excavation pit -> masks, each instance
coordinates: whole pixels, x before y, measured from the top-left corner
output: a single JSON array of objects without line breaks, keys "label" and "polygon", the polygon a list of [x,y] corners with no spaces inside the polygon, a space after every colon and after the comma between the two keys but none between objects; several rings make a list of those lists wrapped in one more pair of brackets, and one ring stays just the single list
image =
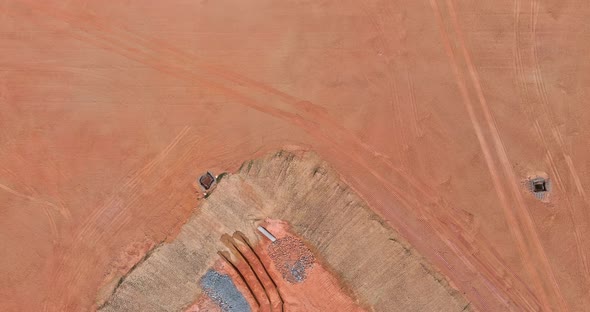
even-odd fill
[{"label": "excavation pit", "polygon": [[204,173],[199,179],[199,184],[204,191],[209,191],[214,185],[216,181],[215,177],[209,172]]},{"label": "excavation pit", "polygon": [[546,183],[543,179],[542,181],[537,181],[533,183],[533,192],[537,193],[542,192],[546,192],[547,190]]},{"label": "excavation pit", "polygon": [[529,184],[529,189],[532,194],[538,199],[542,201],[546,201],[548,200],[547,196],[551,189],[551,185],[550,180],[545,177],[544,177],[536,176],[538,177],[530,178],[528,182]]}]

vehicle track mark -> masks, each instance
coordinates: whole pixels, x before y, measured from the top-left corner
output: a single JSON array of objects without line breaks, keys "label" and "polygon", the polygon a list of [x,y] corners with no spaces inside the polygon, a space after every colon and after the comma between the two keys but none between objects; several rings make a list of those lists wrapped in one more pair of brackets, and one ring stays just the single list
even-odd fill
[{"label": "vehicle track mark", "polygon": [[[508,184],[510,185],[519,210],[519,219],[524,220],[524,225],[530,240],[534,243],[534,248],[533,252],[538,256],[540,260],[549,283],[551,287],[551,294],[555,294],[559,308],[567,312],[567,305],[557,282],[553,271],[538,235],[533,221],[520,193],[515,176],[510,163],[503,143],[495,122],[483,93],[476,70],[466,46],[464,37],[460,28],[452,0],[447,0],[449,13],[452,16],[451,20],[457,33],[461,49],[465,60],[477,95],[483,111],[485,119],[492,135],[498,157],[504,168],[505,173],[508,179]],[[541,286],[539,295],[549,296]]]},{"label": "vehicle track mark", "polygon": [[[305,117],[261,104],[236,91],[219,84],[207,81],[199,77],[195,74],[172,65],[154,63],[153,56],[140,51],[135,47],[127,47],[121,50],[117,45],[125,43],[120,40],[111,41],[98,37],[94,39],[86,37],[90,34],[86,31],[86,35],[74,34],[86,41],[94,41],[94,44],[105,46],[110,49],[120,49],[115,52],[144,64],[152,65],[155,69],[189,81],[190,82],[199,83],[231,96],[246,105],[257,110],[285,120],[303,128],[311,134],[317,137],[322,137],[325,142],[335,145],[334,140],[318,129],[317,123]],[[419,187],[418,193],[428,193],[429,189],[425,187],[424,183],[415,180],[405,175],[397,169],[386,159],[379,157],[379,153],[372,147],[361,143],[357,137],[351,137],[347,142],[359,147],[365,152],[371,153],[370,157],[378,157],[377,160],[386,164],[401,177],[405,180],[409,181],[412,187]],[[305,115],[315,117],[319,121],[329,121],[331,120],[325,112],[312,103],[300,106],[305,109]],[[335,124],[333,121],[327,124],[341,133],[349,133],[346,129]],[[372,174],[378,176],[382,182],[393,187],[394,185],[373,170]],[[415,206],[418,201],[415,197],[406,203],[407,207]],[[398,195],[403,194],[398,188]],[[367,164],[363,162],[363,166],[367,168]],[[431,194],[426,198],[432,198]]]},{"label": "vehicle track mark", "polygon": [[419,123],[419,119],[418,110],[416,102],[414,86],[412,77],[411,76],[409,71],[408,70],[406,71],[409,94],[409,100],[412,110],[413,118],[413,122],[415,134],[416,135],[414,136],[419,138],[423,137],[423,133],[420,127]]},{"label": "vehicle track mark", "polygon": [[[430,0],[431,6],[437,19],[447,54],[451,62],[455,76],[471,121],[481,146],[495,188],[501,203],[512,236],[516,241],[521,256],[525,259],[525,263],[532,263],[532,258],[531,251],[528,249],[523,231],[520,227],[518,219],[514,214],[508,196],[503,188],[502,180],[497,173],[496,165],[480,124],[477,117],[467,89],[466,82],[460,71],[457,59],[451,45],[449,36],[446,31],[440,7],[436,0]],[[453,5],[451,1],[447,1],[447,5],[451,22],[458,38],[459,47],[465,60],[477,97],[480,102],[490,132],[496,148],[496,152],[500,162],[504,168],[504,174],[508,175],[508,179],[514,178],[510,175],[511,170],[500,138],[492,118],[490,114],[477,76],[464,42]],[[533,279],[537,295],[538,293],[543,307],[549,307],[550,305],[542,285],[542,281],[536,270],[527,265],[529,275]],[[511,184],[513,193],[517,197],[518,188]],[[525,230],[534,230],[529,222]],[[529,216],[527,212],[523,217],[527,220]],[[522,210],[522,204],[518,202],[518,207]]]},{"label": "vehicle track mark", "polygon": [[[537,0],[531,0],[531,15],[530,28],[532,41],[531,46],[531,51],[533,66],[533,75],[535,79],[536,90],[540,100],[542,111],[545,115],[549,123],[549,127],[557,143],[558,149],[565,161],[569,172],[574,181],[575,188],[582,197],[587,206],[588,202],[576,169],[569,154],[557,125],[546,88],[541,68],[539,61],[536,34],[540,6]],[[563,194],[566,200],[566,207],[568,215],[573,226],[575,242],[579,260],[581,264],[586,281],[590,281],[590,265],[588,261],[587,251],[584,247],[584,241],[577,209],[571,199],[567,187],[559,173],[559,170],[550,151],[550,147],[542,132],[539,124],[536,119],[535,124],[537,131],[541,133],[544,146],[547,151],[547,156],[550,162],[550,166],[558,179],[558,187]],[[587,213],[583,213],[584,219],[587,219]]]}]

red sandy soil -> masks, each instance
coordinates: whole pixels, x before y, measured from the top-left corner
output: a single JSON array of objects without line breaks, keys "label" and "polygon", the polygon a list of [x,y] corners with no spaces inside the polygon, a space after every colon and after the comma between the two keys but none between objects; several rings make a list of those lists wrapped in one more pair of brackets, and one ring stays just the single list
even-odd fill
[{"label": "red sandy soil", "polygon": [[185,312],[222,312],[222,310],[211,298],[206,295],[202,295],[199,299],[195,304],[188,308]]},{"label": "red sandy soil", "polygon": [[[590,43],[590,8],[584,0],[506,0],[458,1],[454,0],[254,1],[53,1],[0,1],[0,251],[0,311],[81,311],[93,308],[98,288],[135,241],[154,243],[170,238],[197,205],[191,184],[201,171],[233,171],[243,161],[287,145],[316,150],[385,220],[398,230],[482,310],[527,310],[582,311],[590,307],[589,221],[588,208],[590,118],[587,100],[590,96]],[[548,204],[534,199],[519,182],[538,171],[552,178],[553,188]]]},{"label": "red sandy soil", "polygon": [[[279,263],[270,257],[269,250],[270,240],[264,238],[259,245],[255,246],[255,250],[258,255],[276,284],[283,299],[285,311],[353,311],[360,312],[364,310],[356,304],[354,300],[343,291],[337,280],[324,266],[320,260],[314,262],[312,267],[307,269],[305,279],[300,283],[291,283],[288,279],[284,279],[278,267]],[[280,239],[288,236],[298,239],[290,232],[287,224],[278,220],[267,220],[263,226],[272,233],[275,238]],[[290,252],[295,252],[298,250],[293,250]]]},{"label": "red sandy soil", "polygon": [[[270,240],[263,238],[259,244],[252,246],[255,253],[245,245],[240,250],[249,263],[242,260],[232,261],[244,278],[239,277],[236,270],[231,267],[225,260],[218,261],[214,267],[215,271],[230,276],[238,289],[245,297],[253,311],[351,311],[360,312],[364,311],[345,291],[335,276],[330,273],[319,260],[313,262],[313,265],[305,270],[305,278],[298,282],[292,282],[288,278],[284,278],[280,269],[282,259],[273,259],[270,253]],[[278,240],[288,237],[305,245],[302,241],[291,232],[288,224],[284,221],[267,219],[263,224]],[[192,306],[184,312],[201,311],[210,311],[211,306],[215,304],[206,294],[202,294]],[[301,249],[282,250],[294,259],[302,256]],[[257,296],[259,303],[266,299],[266,306],[262,303],[258,306],[252,295]],[[307,252],[311,253],[310,249],[303,247]],[[254,274],[253,271],[264,270]],[[244,279],[249,285],[244,284]]]}]

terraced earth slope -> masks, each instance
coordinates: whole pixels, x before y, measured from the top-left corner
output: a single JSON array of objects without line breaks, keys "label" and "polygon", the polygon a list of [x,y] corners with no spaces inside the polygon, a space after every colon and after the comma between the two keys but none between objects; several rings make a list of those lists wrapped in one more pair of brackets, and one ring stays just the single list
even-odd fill
[{"label": "terraced earth slope", "polygon": [[[221,238],[223,234],[239,231],[245,236],[270,272],[284,303],[285,311],[355,311],[364,308],[376,311],[463,311],[470,308],[466,299],[445,280],[426,260],[379,217],[368,209],[367,205],[348,187],[328,165],[312,153],[294,153],[282,151],[245,163],[237,173],[223,176],[218,186],[182,228],[179,234],[172,242],[159,245],[116,285],[110,297],[101,298],[101,311],[180,311],[193,305],[203,294],[203,278],[210,279],[212,267],[221,272],[232,271],[221,263],[218,251],[228,250]],[[298,238],[305,242],[316,260],[307,260],[316,263],[303,276],[297,271],[301,284],[282,269],[281,254],[304,248],[297,243]],[[259,234],[256,229],[261,223],[279,239],[273,243]],[[240,278],[234,274],[235,284],[242,283]],[[284,247],[275,247],[281,240]]]}]

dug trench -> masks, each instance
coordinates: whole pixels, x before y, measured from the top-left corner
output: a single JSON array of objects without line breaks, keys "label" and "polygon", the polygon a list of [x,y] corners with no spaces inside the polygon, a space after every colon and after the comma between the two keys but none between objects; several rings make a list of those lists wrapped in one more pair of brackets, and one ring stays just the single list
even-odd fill
[{"label": "dug trench", "polygon": [[[225,175],[216,188],[198,207],[173,241],[156,246],[117,283],[109,283],[110,289],[101,293],[112,293],[96,304],[100,311],[237,311],[234,307],[271,311],[467,311],[474,309],[460,292],[449,285],[446,279],[396,232],[368,208],[367,204],[344,183],[330,166],[313,153],[280,151],[255,160],[248,161],[235,173]],[[261,225],[277,238],[273,242],[256,230]]]}]

